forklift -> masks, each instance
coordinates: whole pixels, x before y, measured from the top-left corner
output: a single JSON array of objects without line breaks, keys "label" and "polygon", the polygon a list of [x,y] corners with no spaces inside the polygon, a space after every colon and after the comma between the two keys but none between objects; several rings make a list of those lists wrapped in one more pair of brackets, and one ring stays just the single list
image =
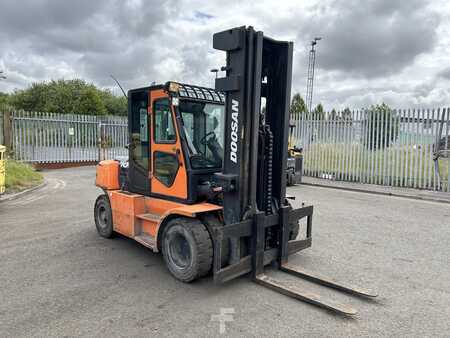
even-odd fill
[{"label": "forklift", "polygon": [[[109,238],[118,233],[133,239],[155,252],[161,252],[166,265],[171,274],[180,281],[189,282],[212,273],[215,283],[222,283],[248,273],[253,281],[288,296],[346,315],[354,315],[357,310],[288,285],[265,274],[265,266],[271,264],[290,274],[361,297],[376,297],[374,292],[342,285],[290,264],[287,256],[311,246],[313,206],[309,205],[294,210],[286,196],[286,170],[293,43],[275,40],[252,28],[244,26],[213,34],[213,48],[226,52],[225,77],[215,79],[215,89],[173,82],[130,90],[128,94],[129,161],[128,168],[121,167],[119,161],[107,160],[99,163],[96,172],[96,185],[105,191],[95,201],[94,214],[96,228],[101,236]],[[306,223],[306,235],[298,240],[300,219]],[[266,108],[261,110],[263,98]]]},{"label": "forklift", "polygon": [[286,168],[286,182],[287,186],[292,186],[301,183],[302,179],[303,167],[303,148],[297,148],[294,144],[294,129],[296,126],[294,122],[291,122],[289,126],[290,128],[288,143],[287,170]]}]

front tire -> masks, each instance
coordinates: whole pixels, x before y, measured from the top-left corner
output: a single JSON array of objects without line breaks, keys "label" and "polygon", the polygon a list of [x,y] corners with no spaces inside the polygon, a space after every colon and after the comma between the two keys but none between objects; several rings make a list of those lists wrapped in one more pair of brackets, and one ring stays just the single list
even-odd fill
[{"label": "front tire", "polygon": [[95,203],[94,212],[94,217],[97,230],[100,236],[106,238],[110,238],[114,235],[113,229],[112,212],[110,204],[109,199],[106,195],[100,195],[97,199]]},{"label": "front tire", "polygon": [[213,247],[211,238],[205,226],[198,219],[181,218],[177,218],[169,221],[163,232],[162,243],[162,253],[167,267],[174,277],[184,282],[190,282],[208,274],[211,269],[213,260]]}]

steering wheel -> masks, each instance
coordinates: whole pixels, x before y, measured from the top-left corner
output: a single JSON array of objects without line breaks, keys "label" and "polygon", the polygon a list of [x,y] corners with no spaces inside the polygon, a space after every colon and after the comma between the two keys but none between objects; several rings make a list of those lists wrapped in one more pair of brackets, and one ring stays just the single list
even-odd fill
[{"label": "steering wheel", "polygon": [[208,133],[201,138],[200,141],[201,144],[206,145],[207,143],[207,138],[212,135],[215,135],[215,133],[216,132],[212,131]]}]

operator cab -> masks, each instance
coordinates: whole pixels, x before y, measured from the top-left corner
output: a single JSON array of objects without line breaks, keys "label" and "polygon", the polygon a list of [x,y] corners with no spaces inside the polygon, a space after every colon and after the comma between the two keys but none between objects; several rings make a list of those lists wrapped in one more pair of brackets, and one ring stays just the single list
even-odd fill
[{"label": "operator cab", "polygon": [[126,184],[128,191],[148,196],[163,197],[169,200],[190,204],[205,200],[214,200],[218,193],[213,180],[213,174],[222,170],[224,146],[224,94],[213,89],[171,82],[165,84],[130,90],[128,94],[129,150],[129,163]]}]

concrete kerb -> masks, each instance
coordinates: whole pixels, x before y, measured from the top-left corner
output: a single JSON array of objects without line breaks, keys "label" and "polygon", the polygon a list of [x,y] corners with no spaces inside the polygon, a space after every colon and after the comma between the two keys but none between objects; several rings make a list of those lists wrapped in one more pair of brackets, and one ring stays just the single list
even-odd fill
[{"label": "concrete kerb", "polygon": [[27,195],[32,192],[41,188],[45,187],[47,185],[47,181],[44,177],[44,181],[41,183],[35,186],[21,191],[16,193],[8,194],[7,194],[0,196],[0,203],[3,202],[14,200]]}]

